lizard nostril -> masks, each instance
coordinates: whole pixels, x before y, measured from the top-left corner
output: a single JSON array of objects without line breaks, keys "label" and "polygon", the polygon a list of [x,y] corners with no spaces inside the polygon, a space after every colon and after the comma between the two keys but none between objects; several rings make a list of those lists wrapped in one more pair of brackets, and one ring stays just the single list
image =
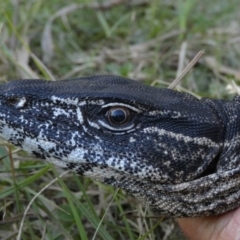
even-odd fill
[{"label": "lizard nostril", "polygon": [[26,102],[26,98],[24,97],[12,97],[8,98],[8,103],[13,106],[17,108],[20,108],[24,106]]},{"label": "lizard nostril", "polygon": [[107,113],[107,117],[109,122],[113,125],[118,126],[123,125],[127,123],[128,123],[131,118],[131,113],[129,109],[125,107],[113,107],[115,108],[111,108]]}]

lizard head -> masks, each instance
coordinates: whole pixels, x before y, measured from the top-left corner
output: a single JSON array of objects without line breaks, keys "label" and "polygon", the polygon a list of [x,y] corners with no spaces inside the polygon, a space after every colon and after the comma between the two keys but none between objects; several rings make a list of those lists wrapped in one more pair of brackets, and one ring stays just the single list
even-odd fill
[{"label": "lizard head", "polygon": [[[186,190],[186,185],[208,174],[209,168],[217,157],[221,149],[222,125],[217,116],[210,106],[190,95],[166,89],[159,89],[141,84],[125,78],[112,76],[99,76],[61,81],[31,80],[21,80],[13,81],[0,86],[0,136],[10,142],[18,146],[40,158],[45,159],[60,167],[70,169],[81,175],[124,189],[140,198],[159,208],[165,214],[179,216],[184,214],[177,213],[176,209],[167,209],[158,202],[160,197],[162,202],[171,201],[162,192],[181,187]],[[215,167],[210,171],[215,171]]]}]

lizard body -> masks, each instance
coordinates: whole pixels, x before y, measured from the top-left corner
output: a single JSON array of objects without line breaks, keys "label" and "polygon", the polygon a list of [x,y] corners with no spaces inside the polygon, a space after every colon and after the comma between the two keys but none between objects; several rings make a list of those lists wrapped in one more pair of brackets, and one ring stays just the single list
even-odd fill
[{"label": "lizard body", "polygon": [[144,85],[132,80],[115,76],[96,76],[91,77],[66,80],[53,82],[44,80],[18,80],[7,83],[0,86],[0,136],[13,144],[22,148],[40,158],[45,159],[64,169],[70,169],[79,174],[125,190],[158,209],[159,213],[166,216],[183,217],[206,216],[220,214],[240,206],[240,114],[240,104],[238,96],[232,101],[205,99],[199,100],[191,95],[167,89],[160,89]]}]

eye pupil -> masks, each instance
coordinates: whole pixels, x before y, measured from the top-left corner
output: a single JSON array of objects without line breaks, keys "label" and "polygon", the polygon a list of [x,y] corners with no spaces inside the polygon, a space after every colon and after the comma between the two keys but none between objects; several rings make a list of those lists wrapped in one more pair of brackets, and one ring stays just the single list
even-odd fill
[{"label": "eye pupil", "polygon": [[120,123],[124,122],[125,118],[126,120],[126,115],[124,111],[120,109],[116,109],[116,110],[111,111],[111,120],[112,118],[113,122]]},{"label": "eye pupil", "polygon": [[113,108],[109,110],[107,114],[108,114],[108,118],[110,123],[114,125],[122,125],[127,123],[130,119],[130,113],[129,109],[125,108]]}]

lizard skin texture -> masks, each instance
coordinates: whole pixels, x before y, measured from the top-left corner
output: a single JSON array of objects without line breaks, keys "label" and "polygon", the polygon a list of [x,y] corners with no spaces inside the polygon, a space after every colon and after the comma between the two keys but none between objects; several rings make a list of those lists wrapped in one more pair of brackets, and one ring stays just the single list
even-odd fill
[{"label": "lizard skin texture", "polygon": [[18,80],[7,83],[0,86],[0,136],[15,145],[40,158],[45,159],[62,168],[71,170],[83,176],[123,189],[149,204],[158,210],[159,214],[175,217],[187,217],[206,216],[220,214],[240,206],[240,110],[240,104],[238,96],[232,101],[205,99],[199,100],[191,95],[167,89],[162,89],[146,86],[130,79],[114,76],[95,76],[53,82],[44,80]]}]

